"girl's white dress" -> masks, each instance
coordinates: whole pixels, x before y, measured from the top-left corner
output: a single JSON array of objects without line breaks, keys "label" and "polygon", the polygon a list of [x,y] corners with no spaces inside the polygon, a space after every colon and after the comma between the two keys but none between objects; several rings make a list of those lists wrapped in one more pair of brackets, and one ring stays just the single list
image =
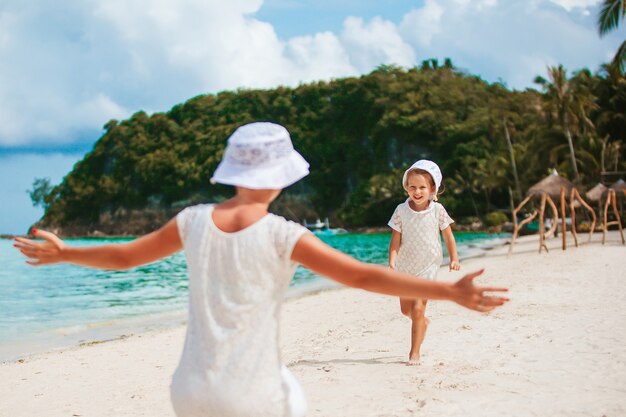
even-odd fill
[{"label": "girl's white dress", "polygon": [[181,359],[171,385],[172,404],[178,417],[242,417],[247,416],[270,417],[295,417],[305,415],[306,401],[299,385],[293,376],[282,363],[279,345],[279,315],[283,299],[297,265],[290,259],[294,246],[307,229],[300,225],[270,213],[252,225],[238,232],[226,233],[217,228],[212,219],[213,205],[200,205],[187,208],[179,213],[176,218],[187,261],[189,277],[189,314],[186,338]]},{"label": "girl's white dress", "polygon": [[396,261],[395,269],[412,275],[434,280],[443,260],[443,255],[440,235],[440,231],[444,229],[454,222],[441,204],[431,201],[428,208],[422,211],[414,211],[409,205],[409,198],[404,203],[398,204],[388,224],[393,229],[401,233],[401,242]]}]

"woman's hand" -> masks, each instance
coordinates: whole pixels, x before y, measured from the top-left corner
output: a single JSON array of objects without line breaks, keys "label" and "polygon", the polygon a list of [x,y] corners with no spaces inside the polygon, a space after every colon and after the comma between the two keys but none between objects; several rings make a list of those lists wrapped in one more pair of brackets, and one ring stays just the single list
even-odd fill
[{"label": "woman's hand", "polygon": [[63,262],[63,252],[66,246],[63,241],[54,234],[46,231],[38,230],[34,229],[32,233],[37,237],[44,239],[43,242],[17,237],[14,240],[14,246],[23,254],[28,258],[27,263],[34,266],[38,266],[58,263]]},{"label": "woman's hand", "polygon": [[474,285],[473,280],[484,272],[484,269],[467,274],[453,285],[455,295],[451,300],[464,307],[481,312],[486,312],[491,310],[506,303],[509,299],[504,297],[494,296],[490,296],[483,294],[486,292],[505,292],[509,290],[501,287],[479,287]]},{"label": "woman's hand", "polygon": [[34,229],[33,234],[37,237],[45,240],[42,242],[16,237],[14,246],[30,259],[26,262],[35,266],[47,265],[62,262],[101,269],[118,270],[128,269],[156,261],[172,254],[182,249],[182,242],[179,235],[175,217],[161,228],[155,231],[129,242],[116,244],[109,244],[84,247],[78,247],[67,245],[53,233]]}]

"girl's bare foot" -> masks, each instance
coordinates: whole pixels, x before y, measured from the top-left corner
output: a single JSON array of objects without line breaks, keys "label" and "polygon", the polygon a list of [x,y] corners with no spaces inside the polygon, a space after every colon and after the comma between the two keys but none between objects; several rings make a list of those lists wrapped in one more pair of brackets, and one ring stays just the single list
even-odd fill
[{"label": "girl's bare foot", "polygon": [[[409,359],[407,363],[407,366],[416,366],[420,365],[420,355],[419,351],[416,353],[410,352],[409,357]],[[425,334],[428,326],[430,324],[430,320],[426,317],[423,318],[424,322],[424,327],[423,331],[419,340],[419,346],[421,346]]]},{"label": "girl's bare foot", "polygon": [[418,355],[417,354],[414,358],[412,354],[406,364],[408,366],[419,366],[420,364],[420,356]]}]

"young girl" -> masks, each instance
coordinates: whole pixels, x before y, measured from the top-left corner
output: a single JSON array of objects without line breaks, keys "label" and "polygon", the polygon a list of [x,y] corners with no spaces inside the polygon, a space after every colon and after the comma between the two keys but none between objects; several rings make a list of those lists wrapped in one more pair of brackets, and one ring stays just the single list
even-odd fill
[{"label": "young girl", "polygon": [[[433,281],[442,262],[442,249],[439,233],[442,233],[450,258],[450,271],[460,269],[456,245],[450,225],[453,221],[441,204],[437,203],[437,193],[441,184],[442,174],[437,164],[428,160],[418,160],[404,173],[402,183],[408,194],[408,199],[396,208],[388,224],[392,229],[392,236],[389,249],[389,268]],[[412,320],[411,333],[411,347],[407,365],[419,365],[420,349],[429,321],[424,315],[428,297],[406,297],[400,296],[401,312]]]},{"label": "young girl", "polygon": [[287,129],[272,123],[252,123],[239,127],[229,139],[223,158],[211,181],[236,186],[236,195],[228,201],[215,205],[200,205],[186,208],[160,229],[126,244],[115,244],[96,247],[71,247],[47,231],[32,231],[42,242],[17,237],[15,245],[33,266],[64,262],[104,269],[126,269],[158,260],[181,250],[185,252],[189,275],[189,312],[187,333],[182,355],[171,385],[171,399],[178,417],[303,416],[307,405],[298,382],[281,362],[278,337],[280,308],[297,263],[348,286],[401,297],[449,300],[478,311],[489,311],[508,300],[502,297],[485,295],[489,291],[507,291],[501,288],[475,287],[472,280],[483,272],[470,273],[454,284],[436,283],[358,261],[326,245],[300,225],[268,212],[268,207],[283,189],[308,174],[308,163],[294,150]]}]

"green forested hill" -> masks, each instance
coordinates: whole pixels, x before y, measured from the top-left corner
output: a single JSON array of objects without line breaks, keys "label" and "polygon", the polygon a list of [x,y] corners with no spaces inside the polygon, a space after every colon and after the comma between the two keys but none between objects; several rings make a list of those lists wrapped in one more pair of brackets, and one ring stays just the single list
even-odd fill
[{"label": "green forested hill", "polygon": [[[607,68],[596,75],[584,70],[569,78],[561,67],[551,68],[547,79],[537,79],[539,91],[514,92],[499,84],[490,84],[477,77],[459,72],[448,62],[441,68],[433,60],[410,70],[384,66],[365,76],[266,90],[243,90],[198,96],[174,107],[168,112],[149,115],[141,111],[124,121],[111,120],[92,149],[45,199],[48,207],[40,225],[55,228],[66,234],[86,234],[98,229],[113,234],[140,233],[154,227],[186,204],[224,199],[232,193],[228,187],[210,185],[209,178],[220,160],[226,139],[238,125],[253,121],[273,121],[288,127],[296,147],[311,164],[311,175],[282,194],[273,210],[297,220],[328,216],[336,226],[384,225],[396,204],[403,199],[401,172],[419,157],[437,160],[443,170],[445,191],[441,199],[455,217],[482,216],[494,210],[509,207],[509,189],[516,190],[506,137],[507,132],[512,143],[522,193],[554,167],[563,175],[575,181],[575,173],[566,135],[572,136],[580,182],[583,186],[597,183],[603,170],[624,170],[626,119],[626,82],[621,74]],[[153,218],[145,223],[137,218]],[[559,81],[559,70],[565,78]]]}]

